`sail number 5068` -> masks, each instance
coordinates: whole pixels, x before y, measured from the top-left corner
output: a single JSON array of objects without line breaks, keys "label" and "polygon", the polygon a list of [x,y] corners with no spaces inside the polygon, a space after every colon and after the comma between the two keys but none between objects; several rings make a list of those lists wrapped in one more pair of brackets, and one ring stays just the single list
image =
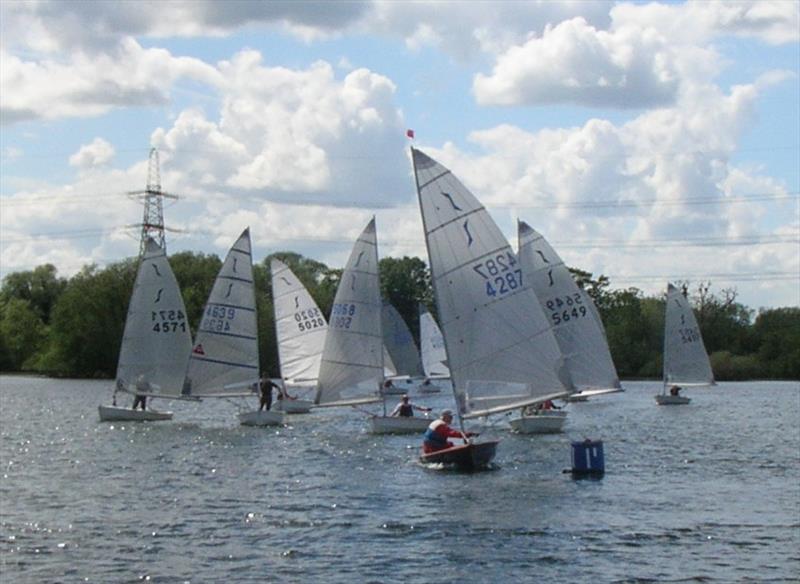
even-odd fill
[{"label": "sail number 5068", "polygon": [[522,270],[513,268],[518,263],[511,252],[506,252],[486,260],[473,266],[473,270],[485,280],[485,289],[487,296],[492,297],[502,296],[515,290],[522,287]]}]

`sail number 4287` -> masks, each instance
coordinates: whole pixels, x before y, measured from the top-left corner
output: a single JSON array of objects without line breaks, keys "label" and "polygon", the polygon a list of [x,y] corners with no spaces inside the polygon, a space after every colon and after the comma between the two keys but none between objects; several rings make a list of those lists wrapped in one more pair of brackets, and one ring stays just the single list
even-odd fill
[{"label": "sail number 4287", "polygon": [[518,263],[511,252],[506,252],[485,260],[472,266],[473,270],[485,280],[485,291],[488,297],[493,297],[503,296],[522,287],[522,270],[513,268]]}]

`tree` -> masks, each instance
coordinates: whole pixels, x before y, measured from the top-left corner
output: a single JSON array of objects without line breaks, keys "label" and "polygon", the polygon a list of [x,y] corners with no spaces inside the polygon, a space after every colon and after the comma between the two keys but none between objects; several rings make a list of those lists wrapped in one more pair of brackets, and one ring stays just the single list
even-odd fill
[{"label": "tree", "polygon": [[762,365],[766,376],[787,379],[800,379],[800,308],[794,307],[762,310],[756,319],[754,327],[754,335],[758,344],[758,350],[757,354]]},{"label": "tree", "polygon": [[67,283],[65,279],[57,278],[57,269],[51,264],[45,264],[30,271],[11,273],[4,279],[0,296],[4,298],[16,298],[28,302],[30,307],[38,316],[44,324],[49,323],[52,309]]},{"label": "tree", "polygon": [[654,358],[654,349],[648,346],[649,332],[647,322],[643,315],[641,291],[635,288],[616,291],[610,293],[605,307],[606,311],[605,323],[607,335],[611,352],[620,377],[636,377],[642,375],[646,364]]},{"label": "tree", "polygon": [[387,257],[380,260],[379,264],[381,291],[382,296],[395,307],[408,326],[419,346],[419,330],[418,307],[420,303],[430,305],[432,297],[430,277],[426,264],[419,258],[405,256],[399,259]]},{"label": "tree", "polygon": [[50,344],[47,355],[43,358],[42,367],[60,375],[74,377],[111,377],[115,374],[128,306],[137,268],[136,260],[130,259],[100,270],[94,265],[85,267],[70,280],[53,309],[50,331]]},{"label": "tree", "polygon": [[11,297],[0,301],[0,354],[0,370],[9,371],[30,370],[33,366],[33,361],[44,344],[46,337],[46,327],[37,313],[28,301],[15,297]]}]

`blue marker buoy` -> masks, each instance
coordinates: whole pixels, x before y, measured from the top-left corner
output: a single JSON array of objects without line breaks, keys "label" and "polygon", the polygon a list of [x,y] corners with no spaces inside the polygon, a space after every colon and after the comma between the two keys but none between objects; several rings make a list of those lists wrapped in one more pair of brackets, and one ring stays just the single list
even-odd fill
[{"label": "blue marker buoy", "polygon": [[604,461],[603,442],[599,440],[593,440],[587,439],[583,441],[571,443],[572,449],[571,453],[572,471],[573,475],[578,476],[600,476],[604,474]]}]

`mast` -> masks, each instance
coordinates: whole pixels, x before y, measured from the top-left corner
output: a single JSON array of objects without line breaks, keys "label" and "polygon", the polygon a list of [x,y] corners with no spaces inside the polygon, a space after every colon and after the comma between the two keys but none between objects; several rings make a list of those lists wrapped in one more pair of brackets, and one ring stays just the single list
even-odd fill
[{"label": "mast", "polygon": [[141,226],[139,258],[143,258],[147,240],[151,238],[166,252],[165,230],[163,212],[163,198],[178,199],[177,195],[167,193],[161,190],[158,150],[154,146],[149,152],[148,179],[145,190],[131,191],[129,195],[141,198],[144,204],[143,220]]}]

